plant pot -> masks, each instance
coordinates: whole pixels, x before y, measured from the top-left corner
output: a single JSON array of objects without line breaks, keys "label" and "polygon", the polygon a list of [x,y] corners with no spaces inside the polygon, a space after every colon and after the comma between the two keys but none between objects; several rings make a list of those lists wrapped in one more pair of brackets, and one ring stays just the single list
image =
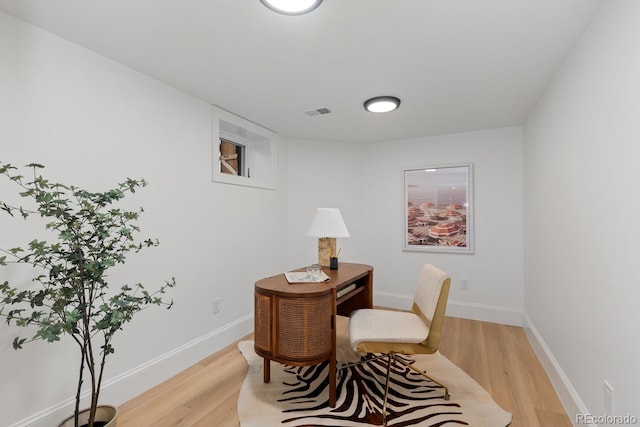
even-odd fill
[{"label": "plant pot", "polygon": [[[118,412],[116,407],[108,405],[98,405],[95,418],[94,427],[116,427],[117,423],[117,418]],[[89,417],[90,409],[87,408],[81,411],[79,415],[79,424],[81,427],[87,425]],[[74,427],[74,415],[66,419],[59,424],[58,427]]]}]

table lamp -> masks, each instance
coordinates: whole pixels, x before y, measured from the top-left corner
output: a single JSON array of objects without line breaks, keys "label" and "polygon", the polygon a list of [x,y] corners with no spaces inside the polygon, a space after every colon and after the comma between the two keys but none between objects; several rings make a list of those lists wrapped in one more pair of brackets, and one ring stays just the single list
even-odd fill
[{"label": "table lamp", "polygon": [[336,237],[350,237],[350,236],[339,209],[335,208],[317,208],[316,212],[310,225],[307,230],[306,235],[312,237],[318,237],[318,264],[322,266],[330,266],[330,256],[336,257]]}]

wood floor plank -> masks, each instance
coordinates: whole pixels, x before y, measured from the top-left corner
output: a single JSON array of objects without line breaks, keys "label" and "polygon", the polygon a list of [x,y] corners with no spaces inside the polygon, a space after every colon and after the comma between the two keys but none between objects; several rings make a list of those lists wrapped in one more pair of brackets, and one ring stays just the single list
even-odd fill
[{"label": "wood floor plank", "polygon": [[[488,391],[498,404],[513,415],[512,427],[571,427],[572,423],[563,408],[546,374],[529,343],[524,330],[518,327],[456,318],[447,318],[443,330],[443,344],[440,348],[441,353],[464,370]],[[486,357],[486,364],[469,360],[475,356],[478,360]],[[484,355],[476,355],[480,350]]]},{"label": "wood floor plank", "polygon": [[[571,427],[572,423],[566,414],[547,376],[535,355],[522,328],[477,321],[446,317],[439,352],[465,371],[489,392],[499,405],[513,414],[512,427]],[[237,402],[240,389],[247,372],[247,364],[237,347],[237,342],[227,347],[119,407],[118,427],[125,427],[238,427]],[[253,339],[251,334],[243,339]]]},{"label": "wood floor plank", "polygon": [[[141,427],[190,427],[198,425],[206,426],[237,427],[239,423],[237,415],[237,402],[241,385],[247,370],[247,364],[234,343],[119,407],[118,426]],[[252,334],[245,338],[252,339]]]}]

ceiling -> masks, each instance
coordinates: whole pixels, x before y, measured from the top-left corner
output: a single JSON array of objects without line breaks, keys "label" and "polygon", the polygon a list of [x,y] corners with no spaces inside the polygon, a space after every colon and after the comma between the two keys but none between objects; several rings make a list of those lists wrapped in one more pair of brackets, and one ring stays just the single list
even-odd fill
[{"label": "ceiling", "polygon": [[[0,9],[8,13],[274,131],[290,137],[317,140],[351,142],[373,142],[519,125],[523,123],[528,113],[602,0],[326,0],[312,13],[301,16],[278,15],[255,0],[0,0]],[[367,113],[362,106],[367,97],[392,94],[403,100],[399,110],[385,114]],[[327,107],[331,114],[308,116],[304,111]]]}]

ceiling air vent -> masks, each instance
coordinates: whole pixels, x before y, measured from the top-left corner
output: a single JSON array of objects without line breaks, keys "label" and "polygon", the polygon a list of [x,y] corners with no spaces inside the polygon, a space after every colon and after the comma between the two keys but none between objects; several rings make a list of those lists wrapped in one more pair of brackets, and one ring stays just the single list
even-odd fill
[{"label": "ceiling air vent", "polygon": [[331,111],[329,108],[323,107],[324,108],[320,108],[313,110],[305,111],[305,114],[309,115],[307,116],[312,116],[323,115],[331,113]]}]

